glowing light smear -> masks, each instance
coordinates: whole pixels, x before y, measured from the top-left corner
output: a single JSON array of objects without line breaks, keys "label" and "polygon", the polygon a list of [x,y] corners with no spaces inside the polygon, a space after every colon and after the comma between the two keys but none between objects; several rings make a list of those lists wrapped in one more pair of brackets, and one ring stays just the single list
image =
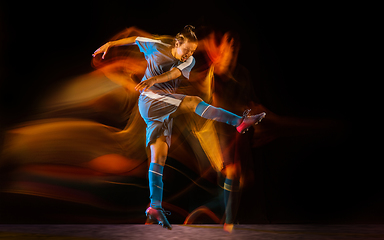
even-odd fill
[{"label": "glowing light smear", "polygon": [[[146,62],[136,46],[125,46],[111,49],[102,61],[100,54],[92,60],[95,71],[72,79],[46,99],[40,107],[40,113],[34,117],[36,120],[26,122],[10,130],[6,134],[0,160],[0,167],[13,166],[12,179],[1,191],[7,192],[27,194],[90,204],[102,208],[115,209],[112,204],[101,200],[89,193],[61,186],[56,188],[45,181],[60,179],[71,183],[78,182],[98,183],[119,185],[119,181],[104,179],[109,176],[125,176],[129,180],[123,184],[141,189],[146,185],[138,182],[146,179],[148,165],[145,144],[145,124],[138,112],[137,105],[138,93],[134,88],[144,74]],[[315,122],[277,116],[263,106],[254,101],[250,78],[244,76],[242,68],[237,65],[237,55],[241,45],[235,35],[212,32],[200,40],[196,58],[200,61],[192,72],[189,86],[179,89],[189,95],[197,95],[216,106],[222,107],[241,115],[244,109],[252,108],[252,113],[267,112],[266,125],[262,124],[254,129],[254,133],[239,135],[234,128],[203,119],[192,113],[177,117],[169,156],[186,169],[174,168],[174,173],[181,172],[187,177],[181,181],[185,184],[182,191],[170,193],[164,204],[186,217],[185,223],[192,223],[200,213],[205,213],[216,222],[220,221],[208,208],[201,206],[190,215],[186,210],[172,204],[172,201],[187,196],[190,189],[199,188],[204,192],[217,193],[217,173],[223,168],[223,162],[231,162],[252,161],[252,147],[263,145],[280,136],[298,134],[314,127]],[[110,40],[133,36],[141,36],[159,38],[169,42],[169,36],[155,36],[136,28],[127,28]],[[245,184],[253,179],[251,171],[242,171],[241,182]],[[26,172],[35,176],[46,176],[46,180],[22,179]],[[173,181],[171,175],[164,174],[165,189]],[[116,126],[126,124],[123,129]],[[280,130],[275,130],[278,125]]]}]

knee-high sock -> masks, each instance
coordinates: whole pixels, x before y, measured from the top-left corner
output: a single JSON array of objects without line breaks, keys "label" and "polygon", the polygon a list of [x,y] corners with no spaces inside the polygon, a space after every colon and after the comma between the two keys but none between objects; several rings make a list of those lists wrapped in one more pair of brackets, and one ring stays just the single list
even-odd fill
[{"label": "knee-high sock", "polygon": [[150,196],[151,204],[150,206],[154,208],[160,208],[162,207],[163,187],[163,180],[162,182],[163,171],[164,167],[156,163],[150,163],[150,165],[148,175],[149,182]]},{"label": "knee-high sock", "polygon": [[206,103],[203,101],[196,106],[195,113],[204,118],[213,120],[229,124],[230,125],[237,126],[241,123],[242,119],[243,118],[239,116],[228,111],[224,109],[215,107]]},{"label": "knee-high sock", "polygon": [[240,185],[238,180],[232,180],[227,178],[225,179],[224,188],[224,200],[226,212],[226,221],[224,221],[228,224],[233,224],[235,220],[240,201],[240,190],[239,185]]}]

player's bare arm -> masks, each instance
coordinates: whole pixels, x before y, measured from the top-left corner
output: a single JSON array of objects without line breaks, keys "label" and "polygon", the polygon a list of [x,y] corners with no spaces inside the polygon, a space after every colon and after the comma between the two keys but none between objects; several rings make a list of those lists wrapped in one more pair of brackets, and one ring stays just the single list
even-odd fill
[{"label": "player's bare arm", "polygon": [[102,58],[103,60],[105,56],[110,47],[127,45],[134,44],[136,40],[137,37],[135,36],[136,37],[132,37],[124,38],[119,40],[107,42],[107,43],[103,45],[94,52],[92,56],[94,57],[98,54],[103,53]]},{"label": "player's bare arm", "polygon": [[152,77],[139,83],[135,88],[138,91],[142,91],[147,89],[154,85],[156,83],[161,83],[169,81],[177,78],[181,76],[181,72],[178,68],[174,68],[162,74],[154,77]]}]

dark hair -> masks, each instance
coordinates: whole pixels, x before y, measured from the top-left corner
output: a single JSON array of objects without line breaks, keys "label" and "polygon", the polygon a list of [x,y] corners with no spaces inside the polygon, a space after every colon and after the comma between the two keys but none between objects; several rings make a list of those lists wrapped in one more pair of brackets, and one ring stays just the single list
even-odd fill
[{"label": "dark hair", "polygon": [[191,42],[197,42],[198,40],[194,31],[195,27],[191,25],[186,25],[183,30],[176,35],[175,40],[174,42],[178,42],[181,44],[183,44],[185,40],[187,40]]}]

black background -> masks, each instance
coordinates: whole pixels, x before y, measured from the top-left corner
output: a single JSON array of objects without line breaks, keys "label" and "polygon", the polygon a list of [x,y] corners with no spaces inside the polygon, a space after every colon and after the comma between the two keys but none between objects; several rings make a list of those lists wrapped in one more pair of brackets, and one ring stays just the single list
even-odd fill
[{"label": "black background", "polygon": [[[345,60],[352,55],[349,48],[352,44],[347,35],[352,23],[342,11],[335,6],[308,4],[310,5],[290,4],[280,5],[255,3],[255,7],[242,4],[207,3],[195,2],[189,5],[159,2],[148,4],[126,1],[125,3],[83,4],[73,4],[65,2],[50,5],[31,3],[22,4],[4,3],[1,9],[1,52],[2,58],[1,71],[2,101],[13,106],[5,109],[15,113],[14,107],[29,109],[28,104],[32,104],[37,92],[49,89],[51,85],[66,78],[90,71],[91,53],[118,32],[127,27],[136,26],[151,33],[174,35],[184,26],[189,23],[197,26],[209,25],[220,31],[234,30],[240,33],[242,45],[239,62],[251,70],[256,60],[265,67],[259,72],[252,73],[257,81],[262,81],[263,91],[258,90],[263,103],[275,113],[287,115],[316,116],[328,114],[347,115],[353,94],[349,92],[352,85],[344,72],[346,65]],[[17,91],[10,90],[17,85]]]},{"label": "black background", "polygon": [[[220,31],[235,30],[240,33],[241,45],[239,62],[251,71],[251,76],[258,82],[256,91],[262,104],[279,115],[317,119],[325,118],[339,120],[343,129],[341,139],[337,144],[328,145],[323,138],[314,145],[287,156],[288,151],[284,141],[276,141],[255,152],[262,152],[265,195],[267,217],[270,222],[303,222],[310,221],[333,222],[383,222],[383,198],[379,187],[379,176],[373,159],[363,150],[367,141],[360,138],[364,127],[361,123],[360,102],[354,80],[351,76],[354,72],[349,63],[357,58],[354,53],[356,49],[350,36],[351,30],[355,27],[358,17],[349,15],[347,7],[321,3],[291,4],[265,4],[234,1],[229,3],[208,1],[202,2],[195,1],[188,3],[158,1],[154,2],[128,1],[122,3],[102,2],[80,2],[56,1],[48,4],[8,2],[0,4],[0,103],[0,122],[5,129],[15,123],[25,120],[33,112],[38,99],[59,83],[70,77],[93,71],[90,64],[92,52],[118,32],[127,27],[135,26],[151,33],[174,35],[187,24],[198,26],[209,25]],[[255,61],[262,66],[259,72],[252,72]],[[289,219],[283,217],[289,212],[294,212]],[[287,161],[301,163],[293,167]]]}]

